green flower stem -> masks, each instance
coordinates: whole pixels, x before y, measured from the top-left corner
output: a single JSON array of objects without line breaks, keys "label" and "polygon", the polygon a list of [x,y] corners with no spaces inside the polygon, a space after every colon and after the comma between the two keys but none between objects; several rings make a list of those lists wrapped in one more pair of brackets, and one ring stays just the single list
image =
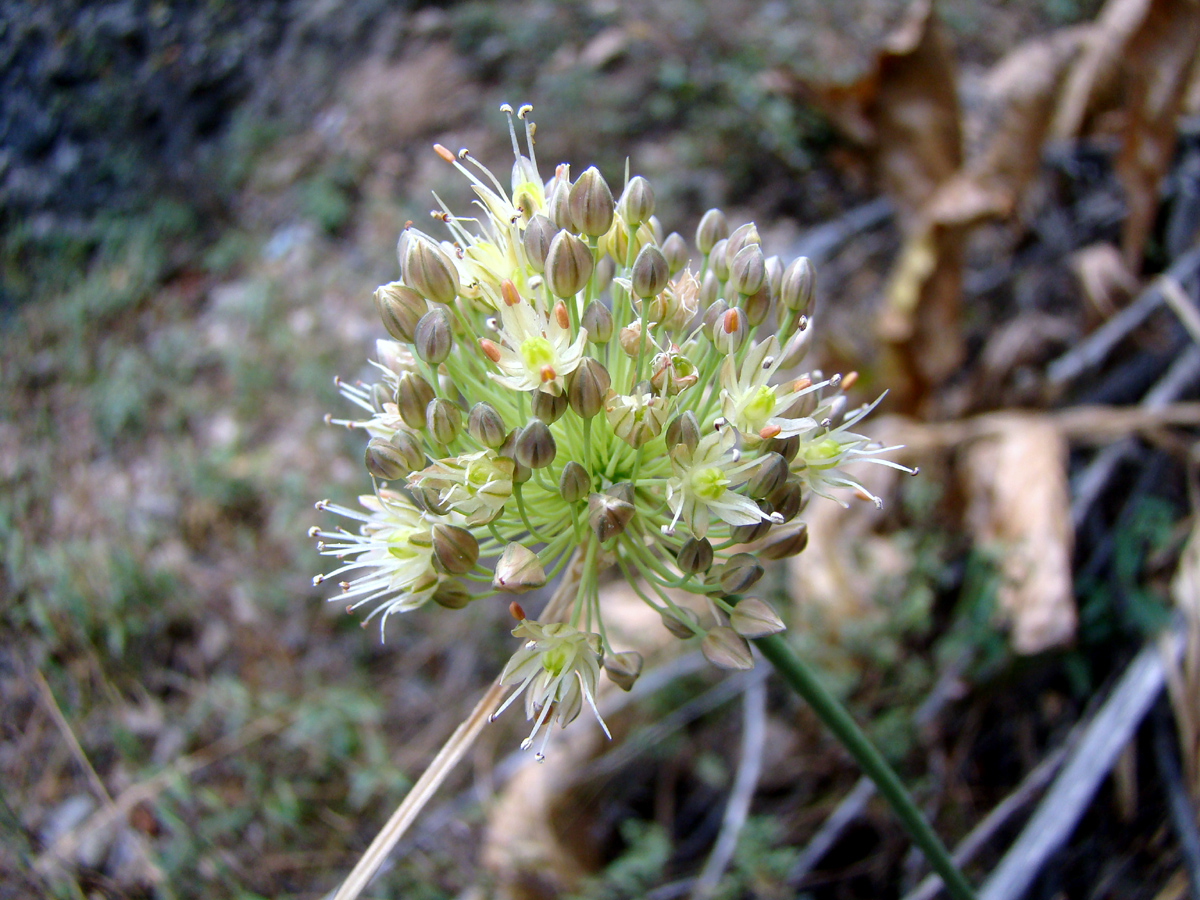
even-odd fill
[{"label": "green flower stem", "polygon": [[820,683],[812,672],[778,634],[755,639],[759,649],[784,680],[813,710],[869,776],[926,857],[932,868],[941,876],[948,892],[956,900],[975,900],[974,892],[953,862],[940,840],[925,820],[895,773],[861,731],[846,710]]}]

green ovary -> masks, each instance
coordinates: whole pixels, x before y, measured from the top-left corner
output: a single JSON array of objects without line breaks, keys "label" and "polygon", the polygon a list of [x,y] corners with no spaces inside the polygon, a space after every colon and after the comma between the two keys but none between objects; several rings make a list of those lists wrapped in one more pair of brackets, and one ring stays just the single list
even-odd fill
[{"label": "green ovary", "polygon": [[535,373],[540,373],[545,366],[553,366],[554,360],[554,351],[549,341],[545,337],[536,336],[525,339],[520,345],[519,352],[523,362],[529,371]]},{"label": "green ovary", "polygon": [[566,668],[570,660],[570,652],[568,648],[563,646],[559,646],[543,652],[541,661],[544,670],[554,676],[560,675]]},{"label": "green ovary", "polygon": [[711,502],[720,498],[725,491],[729,482],[720,468],[714,467],[709,467],[695,471],[691,477],[691,483],[693,494],[700,499]]},{"label": "green ovary", "polygon": [[775,390],[772,386],[762,385],[753,391],[743,408],[742,413],[749,431],[759,431],[774,412],[776,400]]},{"label": "green ovary", "polygon": [[835,465],[841,452],[841,445],[834,438],[827,438],[822,440],[810,442],[803,445],[800,452],[802,457],[809,466],[818,469],[829,468]]}]

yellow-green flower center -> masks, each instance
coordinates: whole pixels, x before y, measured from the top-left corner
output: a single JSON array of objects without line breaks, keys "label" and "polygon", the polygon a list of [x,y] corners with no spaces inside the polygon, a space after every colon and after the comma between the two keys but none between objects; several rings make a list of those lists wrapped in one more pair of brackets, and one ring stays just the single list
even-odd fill
[{"label": "yellow-green flower center", "polygon": [[570,652],[566,646],[560,645],[543,652],[541,661],[544,669],[553,676],[558,676],[564,671],[570,661]]},{"label": "yellow-green flower center", "polygon": [[841,453],[841,446],[834,438],[826,438],[822,440],[805,443],[801,449],[801,455],[809,466],[819,469],[832,467]]},{"label": "yellow-green flower center", "polygon": [[554,361],[554,352],[550,343],[546,338],[538,336],[528,338],[521,343],[519,350],[522,359],[529,372],[540,373],[547,366],[552,366]]},{"label": "yellow-green flower center", "polygon": [[761,385],[752,392],[743,409],[743,414],[750,431],[759,431],[774,412],[776,400],[775,388],[767,385]]},{"label": "yellow-green flower center", "polygon": [[691,481],[693,492],[696,496],[706,501],[714,501],[720,498],[729,483],[721,469],[716,467],[709,467],[695,471],[691,477]]}]

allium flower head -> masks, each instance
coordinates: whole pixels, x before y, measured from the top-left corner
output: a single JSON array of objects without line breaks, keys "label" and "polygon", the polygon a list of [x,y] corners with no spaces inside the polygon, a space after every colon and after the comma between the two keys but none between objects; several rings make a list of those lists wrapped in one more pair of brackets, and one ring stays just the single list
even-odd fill
[{"label": "allium flower head", "polygon": [[[337,383],[361,415],[337,423],[368,432],[365,462],[376,486],[359,511],[324,503],[319,507],[356,522],[357,530],[313,531],[322,552],[341,561],[323,580],[342,578],[343,598],[381,618],[434,601],[452,609],[484,597],[534,590],[566,570],[570,575],[538,620],[518,615],[521,644],[503,674],[535,723],[527,745],[552,721],[564,725],[594,703],[601,668],[626,689],[639,672],[632,649],[609,645],[598,587],[601,569],[619,569],[675,636],[704,638],[710,660],[743,666],[752,660],[737,629],[770,616],[733,616],[733,599],[761,577],[762,568],[744,547],[799,513],[810,495],[875,499],[847,468],[867,461],[903,469],[855,428],[871,407],[845,414],[850,377],[783,371],[800,363],[808,346],[814,281],[811,264],[765,259],[753,224],[732,230],[717,209],[704,214],[692,250],[680,234],[666,233],[654,214],[654,193],[647,179],[628,175],[616,193],[596,168],[557,166],[549,180],[539,172],[529,107],[505,108],[513,150],[512,174],[501,180],[469,153],[435,145],[435,152],[469,181],[476,209],[461,217],[439,197],[433,214],[440,236],[409,227],[399,239],[401,278],[382,286],[373,298],[390,339],[377,343],[376,383]],[[670,593],[678,588],[709,598],[707,619],[675,606]],[[804,541],[770,543],[774,557]]]}]

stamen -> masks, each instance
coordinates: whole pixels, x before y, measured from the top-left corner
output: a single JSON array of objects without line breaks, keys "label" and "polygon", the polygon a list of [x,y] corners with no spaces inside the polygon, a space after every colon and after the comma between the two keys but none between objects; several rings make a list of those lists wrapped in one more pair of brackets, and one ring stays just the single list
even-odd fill
[{"label": "stamen", "polygon": [[509,279],[503,279],[500,284],[501,297],[507,306],[512,307],[518,305],[521,301],[520,296],[513,282]]},{"label": "stamen", "polygon": [[519,622],[524,620],[526,616],[525,612],[520,604],[515,600],[510,603],[509,608],[510,615]]},{"label": "stamen", "polygon": [[767,440],[773,438],[781,432],[781,427],[777,425],[769,425],[762,428],[759,433],[760,439]]},{"label": "stamen", "polygon": [[543,383],[547,383],[552,381],[557,377],[554,369],[551,365],[547,364],[542,367],[540,371],[540,376]]},{"label": "stamen", "polygon": [[556,321],[560,328],[567,329],[569,325],[568,313],[565,304],[560,300],[554,306],[553,311]]},{"label": "stamen", "polygon": [[805,376],[794,381],[791,388],[793,392],[798,392],[806,389],[812,386],[813,382],[809,377]]},{"label": "stamen", "polygon": [[494,363],[499,363],[501,356],[500,351],[494,342],[486,339],[479,339],[479,344],[481,349],[488,358]]},{"label": "stamen", "polygon": [[435,153],[446,162],[451,163],[455,162],[455,155],[445,147],[439,143],[435,143],[433,146]]}]

